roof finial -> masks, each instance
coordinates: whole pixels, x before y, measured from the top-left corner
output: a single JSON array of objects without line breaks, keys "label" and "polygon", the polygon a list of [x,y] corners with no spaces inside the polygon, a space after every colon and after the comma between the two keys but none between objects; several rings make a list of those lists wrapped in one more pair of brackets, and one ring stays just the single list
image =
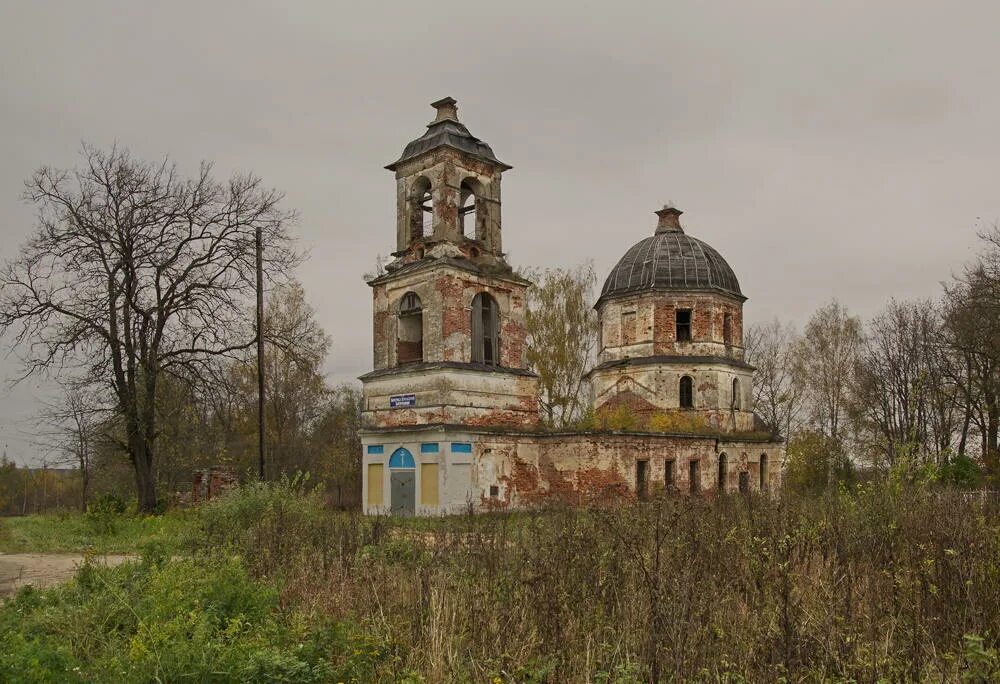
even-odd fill
[{"label": "roof finial", "polygon": [[683,212],[673,206],[671,202],[664,204],[663,208],[655,212],[658,217],[658,223],[655,233],[658,234],[666,232],[679,232],[683,233],[683,229],[680,224],[679,217]]},{"label": "roof finial", "polygon": [[441,99],[430,104],[438,111],[435,119],[430,125],[438,123],[442,121],[449,120],[458,121],[457,110],[457,101],[453,98],[449,96]]}]

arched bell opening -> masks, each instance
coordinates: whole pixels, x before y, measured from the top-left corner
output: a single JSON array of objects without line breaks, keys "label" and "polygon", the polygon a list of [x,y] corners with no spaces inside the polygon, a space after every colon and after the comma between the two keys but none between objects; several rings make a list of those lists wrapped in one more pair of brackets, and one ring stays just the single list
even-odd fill
[{"label": "arched bell opening", "polygon": [[483,187],[476,179],[468,178],[461,183],[460,190],[460,204],[459,215],[463,237],[469,240],[481,241],[485,240],[485,210],[483,196]]},{"label": "arched bell opening", "polygon": [[477,363],[483,363],[496,366],[500,366],[499,308],[495,299],[487,293],[481,292],[474,297],[472,305],[472,318],[471,322],[472,340],[471,361]]},{"label": "arched bell opening", "polygon": [[409,195],[409,239],[411,243],[431,235],[433,230],[433,202],[431,182],[426,176],[420,176],[413,182]]},{"label": "arched bell opening", "polygon": [[413,363],[423,362],[423,321],[422,304],[418,295],[413,292],[408,292],[401,298],[398,315],[396,353],[398,365]]}]

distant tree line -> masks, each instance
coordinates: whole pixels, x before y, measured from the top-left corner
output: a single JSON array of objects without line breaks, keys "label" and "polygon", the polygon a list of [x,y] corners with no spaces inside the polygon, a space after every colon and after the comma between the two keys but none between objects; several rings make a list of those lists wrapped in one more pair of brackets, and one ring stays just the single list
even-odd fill
[{"label": "distant tree line", "polygon": [[973,263],[946,285],[939,301],[891,301],[866,323],[834,301],[819,309],[800,332],[779,320],[751,326],[746,334],[747,360],[757,367],[754,386],[756,411],[788,439],[787,479],[791,485],[819,490],[855,476],[858,470],[910,480],[942,480],[965,485],[997,484],[1000,473],[998,466],[998,430],[1000,426],[1000,232],[996,228],[981,235],[982,249]]}]

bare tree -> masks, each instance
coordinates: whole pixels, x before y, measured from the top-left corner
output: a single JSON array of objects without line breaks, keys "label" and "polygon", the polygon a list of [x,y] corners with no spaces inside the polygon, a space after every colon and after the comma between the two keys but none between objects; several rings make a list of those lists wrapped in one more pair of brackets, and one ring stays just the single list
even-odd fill
[{"label": "bare tree", "polygon": [[251,175],[237,175],[225,184],[212,179],[210,164],[202,164],[196,177],[184,180],[170,163],[148,164],[135,159],[118,146],[105,153],[85,145],[80,168],[70,171],[42,167],[26,184],[25,198],[38,209],[38,228],[17,259],[7,263],[0,274],[0,331],[13,335],[12,344],[22,350],[25,374],[74,368],[108,394],[124,425],[123,449],[133,465],[139,508],[151,512],[157,505],[154,471],[157,435],[156,389],[163,374],[197,375],[208,358],[239,353],[255,344],[249,306],[255,282],[255,230],[261,229],[266,258],[265,265],[271,277],[283,275],[296,259],[285,230],[293,215],[279,207],[282,196]]},{"label": "bare tree", "polygon": [[755,411],[773,428],[789,439],[800,423],[804,397],[804,385],[794,372],[793,356],[798,342],[798,334],[792,325],[781,323],[777,318],[768,323],[751,325],[745,335],[746,361],[755,367],[753,388]]},{"label": "bare tree", "polygon": [[[849,315],[846,309],[835,300],[813,314],[796,346],[794,357],[794,371],[805,387],[806,408],[811,426],[832,443],[842,446],[846,442],[844,432],[852,394],[857,355],[861,339],[861,324],[859,318]],[[842,464],[831,458],[829,462],[827,483],[833,483]]]},{"label": "bare tree", "polygon": [[59,401],[47,403],[36,419],[32,437],[33,442],[52,456],[51,464],[70,465],[78,469],[81,479],[81,490],[80,505],[82,511],[86,511],[88,505],[95,447],[108,414],[100,408],[98,401],[88,393],[86,386],[71,382],[65,382]]},{"label": "bare tree", "polygon": [[892,466],[901,455],[927,457],[936,456],[949,446],[956,427],[956,406],[943,367],[941,321],[933,303],[927,301],[903,303],[893,301],[868,323],[859,354],[854,413],[864,434],[884,463]]},{"label": "bare tree", "polygon": [[985,464],[995,474],[1000,472],[1000,449],[998,445],[1000,430],[1000,230],[996,228],[982,235],[986,248],[977,260],[952,287],[947,288],[945,321],[955,353],[963,361],[967,384],[958,383],[967,407],[966,421],[974,424],[982,437],[982,456]]},{"label": "bare tree", "polygon": [[540,402],[546,422],[551,426],[563,427],[580,417],[585,405],[583,377],[593,358],[597,342],[597,317],[591,306],[591,293],[596,281],[593,265],[589,262],[572,269],[549,269],[527,273],[537,284],[529,290],[527,318],[528,342],[526,356],[529,365],[539,376],[541,391]]}]

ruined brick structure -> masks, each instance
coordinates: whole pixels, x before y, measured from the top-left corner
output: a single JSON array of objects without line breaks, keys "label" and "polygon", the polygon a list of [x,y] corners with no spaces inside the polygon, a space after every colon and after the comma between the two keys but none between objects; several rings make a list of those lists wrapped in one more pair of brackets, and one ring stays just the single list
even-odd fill
[{"label": "ruined brick structure", "polygon": [[193,471],[191,503],[195,504],[210,500],[236,488],[239,483],[236,474],[232,468],[221,466],[214,466]]},{"label": "ruined brick structure", "polygon": [[[772,490],[779,486],[783,445],[756,419],[751,406],[752,368],[743,361],[742,295],[735,274],[716,250],[682,231],[678,209],[660,209],[655,233],[629,249],[609,275],[596,306],[600,321],[600,355],[588,378],[598,416],[626,410],[637,419],[633,431],[549,433],[539,427],[538,380],[524,359],[526,290],[532,284],[513,272],[502,250],[500,186],[503,172],[511,169],[458,120],[456,102],[448,97],[432,104],[438,113],[422,136],[408,144],[399,159],[385,168],[395,172],[397,183],[396,250],[384,273],[373,278],[374,370],[364,375],[363,496],[365,511],[408,515],[531,505],[555,497],[575,502],[646,495],[660,489],[695,492]],[[682,423],[686,429],[672,432],[662,427]]]}]

